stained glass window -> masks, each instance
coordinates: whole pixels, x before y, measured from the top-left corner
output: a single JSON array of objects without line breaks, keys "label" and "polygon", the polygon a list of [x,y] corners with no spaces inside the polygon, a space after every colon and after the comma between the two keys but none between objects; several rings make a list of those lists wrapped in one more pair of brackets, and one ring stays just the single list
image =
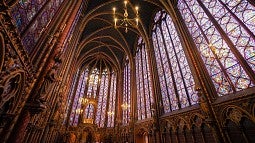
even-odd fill
[{"label": "stained glass window", "polygon": [[95,119],[96,124],[100,127],[104,127],[106,115],[107,98],[108,94],[109,82],[109,73],[108,69],[104,69],[102,73],[101,81],[99,90],[98,101],[97,112],[96,117],[96,121]]},{"label": "stained glass window", "polygon": [[108,104],[109,102],[108,107],[109,105],[108,109],[107,116],[108,114],[107,127],[114,127],[114,120],[115,112],[116,96],[116,76],[114,72],[112,72],[111,75],[110,90],[110,92],[109,99]]},{"label": "stained glass window", "polygon": [[79,70],[78,70],[73,78],[73,81],[71,85],[71,89],[68,96],[65,110],[64,119],[63,123],[65,124],[67,122],[67,118],[69,111],[70,113],[71,108],[71,104],[74,92],[76,81],[77,83],[78,73],[79,75]]},{"label": "stained glass window", "polygon": [[99,70],[98,68],[94,68],[91,73],[89,77],[88,88],[86,96],[89,98],[93,98],[91,97],[95,98],[97,94],[97,91],[99,79]]},{"label": "stained glass window", "polygon": [[146,50],[146,46],[142,38],[140,37],[139,36],[135,60],[136,64],[136,74],[137,94],[137,104],[138,116],[138,120],[141,120],[152,117],[152,107],[154,100],[153,101],[152,85],[151,76],[151,72],[149,69],[149,58]]},{"label": "stained glass window", "polygon": [[154,20],[154,24],[152,37],[156,59],[157,67],[159,77],[162,99],[162,103],[165,112],[170,112],[177,109],[186,107],[197,103],[198,99],[197,95],[195,94],[194,87],[195,83],[188,64],[184,51],[177,33],[172,20],[168,14],[164,11],[159,11],[156,15]]},{"label": "stained glass window", "polygon": [[211,77],[219,96],[225,95],[230,93],[234,93],[241,90],[254,86],[250,78],[254,75],[255,67],[255,39],[254,35],[255,29],[254,23],[255,17],[255,8],[246,0],[207,0],[202,2],[201,0],[179,0],[178,7],[199,51],[202,58]]},{"label": "stained glass window", "polygon": [[12,15],[18,28],[19,32],[23,34],[22,36],[22,40],[23,44],[28,52],[29,53],[31,53],[41,35],[48,25],[59,8],[63,0],[51,0],[45,1],[47,0],[20,0],[18,4],[14,7],[12,11]]},{"label": "stained glass window", "polygon": [[[71,122],[69,124],[73,126],[77,126],[80,122],[93,123],[97,124],[99,128],[100,127],[105,127],[105,125],[108,127],[114,127],[115,117],[116,100],[117,88],[117,76],[114,71],[111,71],[107,68],[100,70],[102,67],[99,68],[94,66],[87,66],[87,68],[81,73],[79,78],[79,71],[83,71],[79,69],[74,79],[74,83],[78,82],[77,84],[72,86],[72,90],[76,91],[68,97],[68,105],[72,107],[66,111],[71,112],[69,117]],[[68,113],[66,113],[67,118]]]},{"label": "stained glass window", "polygon": [[127,125],[129,123],[130,117],[130,106],[131,102],[130,95],[131,97],[130,86],[131,86],[130,83],[130,64],[128,58],[129,57],[126,57],[124,71],[123,89],[123,93],[122,110],[122,121],[123,125]]},{"label": "stained glass window", "polygon": [[20,32],[24,30],[29,23],[39,11],[43,6],[46,2],[48,0],[20,0],[15,6],[12,10],[12,15],[16,22],[17,27]]},{"label": "stained glass window", "polygon": [[72,109],[70,117],[70,124],[75,126],[77,125],[79,121],[80,111],[82,110],[81,108],[81,104],[80,99],[84,96],[84,92],[86,84],[87,84],[87,80],[89,72],[88,68],[87,70],[86,68],[82,73],[79,79],[78,84],[78,85],[75,95],[73,102]]}]

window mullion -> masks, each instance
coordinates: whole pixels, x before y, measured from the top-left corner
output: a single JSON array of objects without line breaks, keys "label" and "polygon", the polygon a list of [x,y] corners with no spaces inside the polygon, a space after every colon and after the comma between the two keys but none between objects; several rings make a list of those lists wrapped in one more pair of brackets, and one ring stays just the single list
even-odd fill
[{"label": "window mullion", "polygon": [[143,90],[144,104],[144,108],[143,106],[145,113],[145,118],[147,118],[147,114],[146,103],[146,99],[147,99],[145,95],[145,88],[144,84],[145,86],[144,79],[144,66],[142,65],[144,65],[143,61],[143,57],[142,50],[144,50],[141,44],[140,46],[142,47],[138,47],[140,48],[140,54],[141,58],[140,56],[141,63],[142,73],[141,71],[142,75],[142,82]]},{"label": "window mullion", "polygon": [[[101,76],[105,76],[104,78],[104,82],[102,86],[103,86],[103,87],[102,91],[103,90],[102,94],[101,105],[99,117],[100,117],[99,123],[99,127],[101,124],[103,115],[102,114],[103,109],[104,95],[105,86],[106,82],[106,77],[107,76],[103,75]],[[100,90],[100,89],[99,88],[99,90]],[[100,95],[99,94],[99,96],[100,96]]]},{"label": "window mullion", "polygon": [[195,22],[200,30],[208,45],[208,47],[213,54],[215,58],[221,69],[221,71],[224,75],[227,81],[230,85],[232,90],[235,92],[236,92],[235,86],[234,85],[229,76],[226,72],[224,67],[219,59],[219,58],[212,49],[209,45],[210,44],[209,40],[204,32],[202,28],[196,19],[196,18],[192,12],[190,8],[186,2],[185,0],[184,2],[189,10]]},{"label": "window mullion", "polygon": [[165,26],[166,24],[167,31],[169,35],[169,36],[173,49],[175,55],[174,56],[176,57],[176,61],[179,69],[180,75],[181,75],[184,87],[184,89],[186,93],[189,104],[190,106],[191,104],[191,103],[188,91],[187,90],[187,86],[184,79],[183,72],[182,72],[180,64],[179,59],[177,56],[176,49],[174,45],[174,43],[171,35],[170,32],[169,28],[165,20]]},{"label": "window mullion", "polygon": [[[108,76],[107,75],[108,79],[108,87],[107,91],[108,89],[107,93],[106,97],[107,95],[106,107],[105,112],[106,110],[105,115],[105,125],[103,126],[107,127],[108,120],[109,120],[108,116],[107,111],[109,112],[110,107],[111,109],[110,104],[113,104],[111,103],[110,103],[110,99],[112,94],[110,93],[112,93],[111,90],[112,78],[111,80],[112,77],[112,73],[111,75],[110,70],[108,74],[107,72]],[[110,117],[111,119],[112,114]]]},{"label": "window mullion", "polygon": [[197,0],[199,4],[211,21],[222,37],[226,42],[230,49],[236,57],[238,60],[240,64],[243,68],[253,83],[255,83],[255,74],[250,66],[246,61],[244,58],[236,48],[235,46],[225,32],[221,27],[216,20],[211,14],[209,11],[201,1],[202,0]]},{"label": "window mullion", "polygon": [[[101,82],[103,82],[102,79],[102,73],[100,69],[99,78],[100,80],[101,78],[100,83],[98,80],[98,86],[97,84],[98,88],[97,86],[98,89],[96,95],[96,101],[99,102],[99,98],[100,94],[99,96],[101,86]],[[96,122],[97,114],[97,113],[99,109],[98,106],[99,108],[99,103],[94,111],[94,118]],[[100,116],[99,118],[99,124],[100,122]],[[100,111],[101,113],[101,110]]]},{"label": "window mullion", "polygon": [[[141,93],[139,89],[141,89],[140,84],[140,76],[138,76],[139,74],[139,70],[140,70],[139,66],[139,62],[138,55],[136,57],[136,64],[137,62],[136,67],[137,65],[136,69],[137,67],[136,75],[137,79],[136,80],[136,84],[138,87],[137,92],[140,94],[138,94],[140,97]],[[141,98],[138,99],[139,104],[138,103],[135,104],[138,104],[137,107],[139,105],[140,115],[141,116],[137,118],[143,119],[142,118],[141,109],[142,111],[141,107],[142,101],[141,103]]]},{"label": "window mullion", "polygon": [[249,3],[255,7],[255,1],[253,0],[248,0]]},{"label": "window mullion", "polygon": [[[81,80],[82,81],[81,84],[78,94],[79,94],[78,97],[77,106],[76,104],[75,110],[76,108],[74,118],[73,120],[73,124],[72,122],[73,125],[76,118],[77,113],[76,112],[77,108],[79,105],[79,100],[81,96],[81,92],[83,84],[83,82],[85,75],[83,74],[80,75],[84,77],[79,77],[83,79],[80,79],[79,78],[79,83],[80,81]],[[80,115],[78,115],[78,123],[79,121]],[[77,92],[76,91],[76,93],[77,93]]]},{"label": "window mullion", "polygon": [[[168,53],[166,47],[166,45],[164,37],[162,37],[162,41],[163,41],[164,48],[166,55],[169,66],[169,69],[171,73],[172,83],[173,81],[173,86],[177,100],[178,100],[178,107],[181,108],[179,96],[178,91],[176,85],[175,79],[174,78],[173,71],[169,56],[167,53]],[[162,29],[161,25],[162,26],[161,24],[159,27],[161,34],[162,35],[164,35]],[[169,96],[171,96],[170,94]]]},{"label": "window mullion", "polygon": [[[170,94],[167,88],[170,87],[167,82],[166,79],[166,74],[164,73],[166,73],[164,68],[162,58],[162,54],[159,43],[158,39],[158,35],[156,34],[158,34],[156,30],[155,29],[155,33],[158,47],[155,48],[158,48],[160,59],[159,58],[161,65],[162,69],[164,74],[163,73],[165,85],[166,89],[165,89],[167,93],[168,94],[164,96],[167,96],[170,108],[170,111],[172,111],[172,108],[170,98]],[[163,102],[161,99],[162,104],[163,106]]]},{"label": "window mullion", "polygon": [[[151,110],[152,109],[152,105],[151,101],[152,103],[151,98],[152,94],[150,89],[151,83],[150,76],[148,74],[150,71],[148,67],[149,61],[148,56],[147,58],[148,54],[147,56],[148,52],[147,54],[145,43],[143,46],[144,52],[145,55],[144,55],[146,63],[145,62],[146,73],[145,73],[147,76],[148,84],[147,85],[148,93],[149,95],[148,96],[149,100],[148,98],[150,106],[150,110]],[[151,111],[150,111],[149,112],[152,117]]]},{"label": "window mullion", "polygon": [[246,31],[254,40],[255,38],[255,36],[245,24],[228,8],[230,7],[225,6],[227,5],[223,3],[222,0],[218,0],[231,15],[232,17],[233,15],[233,17]]},{"label": "window mullion", "polygon": [[[81,77],[82,73],[81,70],[78,74],[77,80],[78,78],[78,80],[75,86],[75,88],[72,98],[70,111],[68,119],[69,118],[70,118],[71,114],[73,110],[73,109],[76,110],[75,106],[74,108],[73,106],[75,105],[73,105],[75,101],[76,93],[77,95],[77,90],[79,86],[79,81]],[[70,119],[68,125],[69,124],[73,125],[73,122],[75,118],[76,111],[75,112],[74,110],[74,114],[72,122],[70,124]]]}]

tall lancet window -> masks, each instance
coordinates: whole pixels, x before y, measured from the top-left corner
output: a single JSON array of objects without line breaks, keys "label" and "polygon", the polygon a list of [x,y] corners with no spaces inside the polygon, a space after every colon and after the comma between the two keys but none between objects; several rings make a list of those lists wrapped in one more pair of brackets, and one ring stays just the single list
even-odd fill
[{"label": "tall lancet window", "polygon": [[13,7],[12,11],[12,15],[14,19],[19,32],[21,36],[22,41],[28,53],[31,53],[37,42],[40,37],[49,24],[52,20],[54,16],[59,9],[60,6],[64,0],[19,0],[19,2]]},{"label": "tall lancet window", "polygon": [[108,102],[109,102],[108,106],[108,110],[107,114],[108,118],[107,123],[107,127],[114,127],[115,112],[116,96],[116,83],[117,77],[115,73],[116,72],[112,72],[111,74],[110,89],[109,98]]},{"label": "tall lancet window", "polygon": [[85,88],[87,85],[87,81],[89,73],[89,69],[86,68],[82,73],[79,78],[78,85],[75,95],[73,102],[70,118],[70,125],[76,126],[78,124],[79,120],[79,116],[81,112],[81,102],[79,101],[84,95]]},{"label": "tall lancet window", "polygon": [[142,37],[139,37],[137,47],[135,60],[136,64],[136,75],[137,95],[137,100],[138,120],[141,120],[152,117],[152,107],[154,102],[153,97],[152,89],[151,72],[149,66],[149,59],[148,54],[146,48],[145,42],[143,41]]},{"label": "tall lancet window", "polygon": [[130,79],[131,81],[130,76],[130,64],[127,56],[125,60],[124,74],[123,79],[124,77],[123,84],[123,93],[122,106],[121,104],[122,108],[122,121],[123,125],[127,125],[129,123],[130,117],[130,109],[131,101],[130,96],[131,98],[130,86],[131,88]]},{"label": "tall lancet window", "polygon": [[199,0],[179,0],[178,7],[199,51],[209,74],[214,84],[219,96],[221,96],[239,91],[254,86],[255,56],[255,7],[246,0],[207,0],[203,1]]},{"label": "tall lancet window", "polygon": [[115,116],[117,87],[117,75],[109,63],[104,60],[98,59],[100,60],[94,61],[90,64],[85,66],[85,71],[84,68],[79,69],[75,76],[74,81],[75,84],[72,87],[71,94],[68,99],[67,105],[71,106],[65,110],[69,112],[66,114],[66,118],[69,118],[70,124],[72,126],[76,126],[82,123],[93,124],[97,124],[99,128],[106,127],[114,127],[115,120]]},{"label": "tall lancet window", "polygon": [[89,98],[95,98],[97,94],[97,92],[99,80],[100,73],[98,72],[100,72],[98,68],[94,68],[91,72],[88,81],[89,79],[87,92],[86,96]]},{"label": "tall lancet window", "polygon": [[78,80],[78,76],[80,71],[79,69],[74,76],[73,79],[73,81],[71,85],[71,91],[70,89],[69,94],[68,96],[66,105],[65,109],[64,122],[62,123],[66,124],[67,120],[68,113],[71,112],[71,115],[75,115],[72,113],[75,113],[71,111],[72,109],[71,105],[72,103],[72,99],[74,95],[72,94],[77,91],[74,90],[77,80]]},{"label": "tall lancet window", "polygon": [[198,99],[197,95],[195,94],[194,87],[195,84],[182,46],[172,20],[168,14],[164,11],[159,11],[156,15],[154,19],[153,33],[152,36],[158,72],[161,90],[162,99],[162,103],[165,112],[170,112],[174,110],[186,107],[197,103]]},{"label": "tall lancet window", "polygon": [[100,87],[99,87],[98,104],[97,108],[96,121],[95,119],[96,124],[100,127],[104,127],[105,123],[106,113],[107,99],[109,87],[109,71],[106,67],[106,69],[104,69],[102,73]]}]

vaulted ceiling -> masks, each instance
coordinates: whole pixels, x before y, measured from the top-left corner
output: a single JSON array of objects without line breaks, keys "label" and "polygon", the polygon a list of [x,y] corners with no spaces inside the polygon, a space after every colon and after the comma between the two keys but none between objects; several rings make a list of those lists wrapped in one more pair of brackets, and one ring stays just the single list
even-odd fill
[{"label": "vaulted ceiling", "polygon": [[79,39],[79,43],[78,47],[80,52],[79,53],[78,60],[84,64],[88,63],[94,60],[102,59],[110,65],[114,66],[113,68],[117,69],[121,68],[124,59],[127,55],[130,58],[135,51],[134,46],[136,42],[138,35],[146,36],[151,25],[150,24],[152,20],[154,14],[160,6],[156,1],[150,0],[129,0],[127,5],[129,16],[129,18],[135,17],[135,6],[139,6],[139,26],[128,27],[128,33],[125,32],[125,27],[121,26],[116,29],[114,27],[113,11],[113,7],[116,7],[116,14],[118,18],[123,17],[124,9],[124,0],[89,0],[87,8],[84,13],[82,22],[81,27],[82,33]]}]

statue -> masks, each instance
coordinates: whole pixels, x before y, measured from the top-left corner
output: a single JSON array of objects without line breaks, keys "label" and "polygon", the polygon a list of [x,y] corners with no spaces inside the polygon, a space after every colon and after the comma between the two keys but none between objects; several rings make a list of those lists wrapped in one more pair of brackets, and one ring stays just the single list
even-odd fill
[{"label": "statue", "polygon": [[46,102],[48,93],[51,88],[50,88],[53,83],[56,82],[60,81],[60,80],[57,76],[57,72],[59,67],[62,62],[62,61],[59,57],[55,57],[54,66],[52,62],[49,66],[50,67],[51,67],[46,74],[43,79],[43,81],[39,89],[38,94],[36,98],[36,101],[42,104],[44,104]]}]

